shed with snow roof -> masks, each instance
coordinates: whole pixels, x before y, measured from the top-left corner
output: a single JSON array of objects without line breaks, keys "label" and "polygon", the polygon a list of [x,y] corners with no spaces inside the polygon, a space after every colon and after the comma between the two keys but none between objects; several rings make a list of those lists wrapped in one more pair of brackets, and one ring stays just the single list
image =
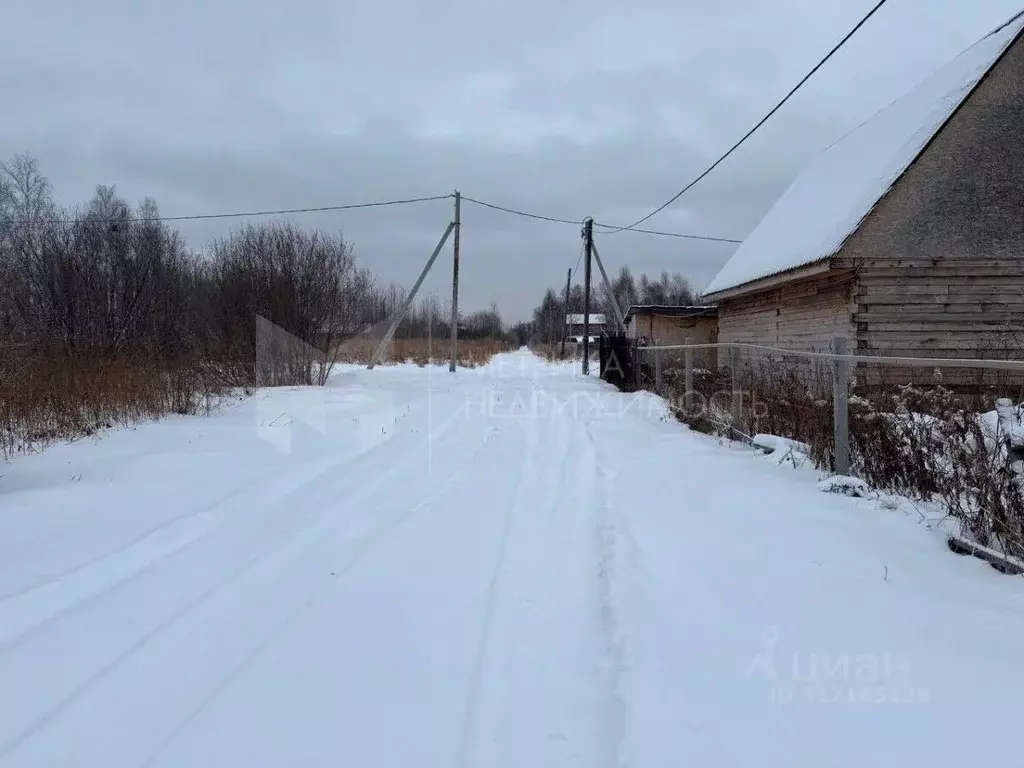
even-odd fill
[{"label": "shed with snow roof", "polygon": [[[624,316],[627,337],[644,340],[648,343],[662,345],[684,344],[689,338],[691,343],[697,344],[716,343],[718,339],[717,308],[712,306],[631,305]],[[714,368],[717,364],[716,350],[712,349],[700,356],[701,361],[709,361],[701,364]]]},{"label": "shed with snow roof", "polygon": [[1024,15],[1019,14],[956,57],[928,79],[821,152],[794,181],[706,289],[704,298],[719,305],[718,330],[720,342],[747,342],[803,350],[828,349],[834,335],[846,337],[849,349],[869,354],[962,358],[984,356],[1021,357],[1024,337]]}]

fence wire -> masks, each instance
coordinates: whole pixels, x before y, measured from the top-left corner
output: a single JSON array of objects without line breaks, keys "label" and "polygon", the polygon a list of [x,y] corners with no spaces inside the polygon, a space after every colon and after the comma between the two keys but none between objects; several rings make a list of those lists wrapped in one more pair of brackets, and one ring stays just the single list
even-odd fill
[{"label": "fence wire", "polygon": [[680,420],[696,430],[752,440],[760,434],[788,438],[815,467],[835,471],[838,457],[849,456],[849,471],[875,488],[924,501],[936,501],[973,541],[1024,558],[1024,363],[1014,360],[921,358],[918,366],[909,359],[784,350],[754,345],[706,344],[635,348],[636,387],[662,395]]}]

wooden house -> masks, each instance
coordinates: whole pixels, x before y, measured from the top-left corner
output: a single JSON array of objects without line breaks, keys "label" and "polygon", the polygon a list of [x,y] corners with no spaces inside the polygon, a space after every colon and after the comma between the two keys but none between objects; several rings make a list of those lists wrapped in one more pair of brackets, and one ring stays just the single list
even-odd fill
[{"label": "wooden house", "polygon": [[704,299],[717,304],[720,342],[745,342],[805,350],[828,350],[835,335],[844,336],[849,349],[863,354],[947,358],[993,357],[1022,359],[1024,341],[1024,15],[1019,14],[956,57],[935,74],[821,152],[796,179],[705,290]]}]

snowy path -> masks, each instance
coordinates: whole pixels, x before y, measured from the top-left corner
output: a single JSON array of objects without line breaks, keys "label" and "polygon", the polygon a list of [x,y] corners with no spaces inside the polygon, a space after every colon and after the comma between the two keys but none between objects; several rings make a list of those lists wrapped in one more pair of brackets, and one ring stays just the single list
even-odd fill
[{"label": "snowy path", "polygon": [[208,419],[183,418],[121,431],[12,462],[0,483],[0,766],[467,766],[942,765],[1008,757],[1000,738],[967,736],[1004,733],[1016,719],[1011,698],[1024,682],[1018,639],[1024,629],[1023,583],[944,552],[940,540],[902,514],[816,491],[813,473],[788,470],[663,421],[655,398],[622,396],[598,382],[518,353],[458,376],[410,367],[346,370],[325,390],[271,390]]}]

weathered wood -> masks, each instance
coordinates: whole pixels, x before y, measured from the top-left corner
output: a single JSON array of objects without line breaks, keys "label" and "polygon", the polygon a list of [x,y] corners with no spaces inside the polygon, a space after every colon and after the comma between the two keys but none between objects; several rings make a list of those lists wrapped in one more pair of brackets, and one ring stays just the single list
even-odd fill
[{"label": "weathered wood", "polygon": [[868,321],[858,315],[856,319],[860,322],[868,322],[869,332],[895,332],[908,333],[917,332],[965,334],[983,333],[1004,331],[1022,334],[1024,330],[1019,323],[1011,322],[1010,318],[985,320],[979,319],[970,320],[946,319],[940,316],[925,322],[918,320],[913,322],[892,320],[888,321]]},{"label": "weathered wood", "polygon": [[956,295],[915,293],[905,294],[889,294],[883,298],[875,295],[861,297],[865,302],[878,305],[896,306],[918,304],[927,307],[940,307],[975,306],[981,303],[1013,305],[1019,301],[1019,296],[1008,293],[994,293],[990,291],[985,293],[980,293],[968,298]]},{"label": "weathered wood", "polygon": [[885,305],[881,304],[860,305],[854,319],[860,322],[928,322],[935,320],[974,322],[1010,318],[1019,321],[1020,313],[1024,313],[1024,303],[1016,305],[986,304],[965,305],[961,304],[953,305],[948,308],[922,308],[916,305],[911,309],[902,304]]},{"label": "weathered wood", "polygon": [[926,257],[918,258],[900,256],[896,257],[870,257],[859,259],[836,259],[847,267],[863,271],[875,269],[925,269],[936,268],[943,269],[947,268],[960,270],[983,269],[999,269],[1018,270],[1014,274],[1019,274],[1020,266],[1019,260],[1015,258],[980,258],[958,259],[954,262],[940,258]]},{"label": "weathered wood", "polygon": [[955,274],[936,275],[923,271],[918,274],[894,274],[889,271],[874,271],[861,273],[859,284],[866,287],[907,286],[918,285],[945,290],[954,290],[958,286],[979,284],[1015,288],[1021,275],[993,275],[986,272],[959,272]]},{"label": "weathered wood", "polygon": [[917,279],[941,280],[961,278],[967,276],[978,276],[990,278],[1021,278],[1022,266],[1009,264],[995,266],[966,262],[958,264],[943,262],[938,265],[904,266],[874,266],[868,263],[861,267],[858,274],[861,280],[868,278],[874,279],[884,277],[898,279]]},{"label": "weathered wood", "polygon": [[995,337],[1010,338],[1022,335],[1021,328],[991,327],[985,330],[983,335],[978,331],[963,331],[927,329],[923,330],[907,329],[900,328],[891,330],[873,329],[869,323],[868,335],[880,343],[886,340],[897,339],[904,339],[918,343],[931,339],[948,340],[951,345],[960,346],[969,343],[983,346],[987,340]]},{"label": "weathered wood", "polygon": [[989,284],[981,280],[976,283],[952,286],[939,283],[934,285],[915,284],[899,285],[890,283],[883,285],[864,285],[864,292],[861,297],[869,302],[877,297],[893,300],[916,296],[929,297],[938,302],[971,304],[985,300],[991,302],[1011,302],[1020,301],[1021,292],[1016,290],[1014,286],[1001,282]]},{"label": "weathered wood", "polygon": [[1010,575],[1019,575],[1024,574],[1024,565],[1014,559],[999,554],[988,548],[982,547],[959,536],[951,535],[948,539],[947,543],[950,550],[961,555],[971,555],[983,560],[1002,573]]},{"label": "weathered wood", "polygon": [[830,348],[832,337],[836,335],[853,338],[854,330],[853,321],[855,286],[852,274],[840,273],[819,277],[779,288],[775,290],[721,303],[719,311],[719,341],[724,342],[751,342],[807,350],[813,349],[826,350]]},{"label": "weathered wood", "polygon": [[995,359],[1018,360],[1022,358],[1009,356],[1001,350],[996,350],[981,348],[965,348],[961,346],[944,347],[916,345],[909,343],[904,343],[896,345],[866,347],[858,345],[857,353],[883,358],[888,357],[909,357],[918,358],[922,357],[954,360],[977,359]]}]

